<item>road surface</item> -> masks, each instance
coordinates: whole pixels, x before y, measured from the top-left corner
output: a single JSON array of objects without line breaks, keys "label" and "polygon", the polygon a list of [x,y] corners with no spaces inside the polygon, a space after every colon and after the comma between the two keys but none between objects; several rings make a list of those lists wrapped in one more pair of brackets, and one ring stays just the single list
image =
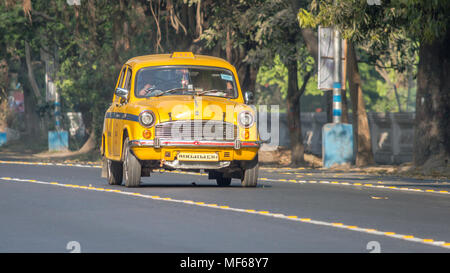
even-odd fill
[{"label": "road surface", "polygon": [[358,173],[330,172],[299,168],[261,168],[257,188],[241,188],[239,180],[234,179],[230,187],[217,187],[214,180],[207,180],[207,175],[182,172],[158,172],[142,179],[142,186],[138,188],[127,188],[123,186],[110,186],[100,175],[102,169],[94,165],[32,163],[19,161],[0,161],[0,252],[184,252],[188,253],[225,252],[231,253],[300,252],[383,252],[450,252],[450,180],[419,180],[385,176],[371,176]]}]

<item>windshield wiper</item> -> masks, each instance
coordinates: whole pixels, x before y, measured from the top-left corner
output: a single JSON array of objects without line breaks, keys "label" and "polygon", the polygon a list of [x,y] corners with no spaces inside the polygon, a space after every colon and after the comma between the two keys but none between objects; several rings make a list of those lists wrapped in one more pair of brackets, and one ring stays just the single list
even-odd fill
[{"label": "windshield wiper", "polygon": [[186,91],[191,91],[187,89],[189,88],[182,87],[184,88],[175,88],[163,91],[158,90],[158,91],[162,92],[153,96],[154,97],[158,97],[163,95],[169,93],[177,91],[185,90]]},{"label": "windshield wiper", "polygon": [[216,89],[211,89],[209,90],[198,91],[197,90],[196,95],[201,95],[209,93],[213,93],[220,92],[226,94],[222,97],[231,97],[231,96],[228,91]]}]

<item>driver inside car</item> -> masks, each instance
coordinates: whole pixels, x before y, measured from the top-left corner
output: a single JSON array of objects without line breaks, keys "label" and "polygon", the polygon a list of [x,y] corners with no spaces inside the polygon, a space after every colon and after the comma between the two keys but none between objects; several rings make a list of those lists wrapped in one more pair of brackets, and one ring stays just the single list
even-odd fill
[{"label": "driver inside car", "polygon": [[155,89],[155,85],[150,84],[152,83],[149,83],[145,84],[143,88],[138,92],[139,96],[144,96],[148,95],[151,91]]}]

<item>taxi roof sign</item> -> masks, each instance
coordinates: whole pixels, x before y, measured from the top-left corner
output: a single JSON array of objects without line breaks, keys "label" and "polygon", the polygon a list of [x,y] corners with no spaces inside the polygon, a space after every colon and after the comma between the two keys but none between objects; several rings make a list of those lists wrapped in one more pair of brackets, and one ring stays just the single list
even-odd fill
[{"label": "taxi roof sign", "polygon": [[171,56],[171,58],[195,58],[194,54],[191,52],[173,52]]}]

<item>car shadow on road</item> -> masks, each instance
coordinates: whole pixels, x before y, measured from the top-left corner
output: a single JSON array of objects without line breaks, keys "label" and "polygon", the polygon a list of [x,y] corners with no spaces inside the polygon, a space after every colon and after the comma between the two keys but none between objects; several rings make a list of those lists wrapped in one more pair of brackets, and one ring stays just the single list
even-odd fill
[{"label": "car shadow on road", "polygon": [[[197,184],[193,182],[194,183],[188,184],[185,183],[181,184],[160,184],[162,183],[154,184],[149,183],[141,184],[140,187],[143,188],[207,188],[228,189],[233,188],[246,189],[255,189],[253,188],[243,187],[243,186],[236,184],[237,185],[223,186],[219,186],[212,184],[211,185],[205,184]],[[270,188],[273,186],[267,185],[258,185],[254,188]]]}]

